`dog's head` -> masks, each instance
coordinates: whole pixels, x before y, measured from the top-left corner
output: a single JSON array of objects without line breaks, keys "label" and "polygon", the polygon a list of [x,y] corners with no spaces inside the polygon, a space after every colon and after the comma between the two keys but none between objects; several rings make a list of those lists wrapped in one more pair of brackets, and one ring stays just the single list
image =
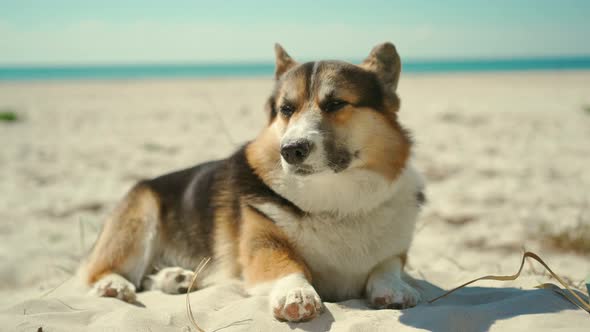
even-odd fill
[{"label": "dog's head", "polygon": [[339,61],[322,61],[299,64],[290,57],[280,45],[275,46],[276,56],[275,87],[267,105],[269,121],[266,140],[276,140],[275,145],[280,155],[280,164],[284,173],[295,176],[310,177],[327,173],[341,173],[353,168],[361,168],[377,172],[391,180],[395,179],[404,166],[409,154],[410,141],[406,133],[396,120],[400,103],[396,90],[401,67],[400,59],[392,43],[385,43],[375,47],[361,65],[356,65]]}]

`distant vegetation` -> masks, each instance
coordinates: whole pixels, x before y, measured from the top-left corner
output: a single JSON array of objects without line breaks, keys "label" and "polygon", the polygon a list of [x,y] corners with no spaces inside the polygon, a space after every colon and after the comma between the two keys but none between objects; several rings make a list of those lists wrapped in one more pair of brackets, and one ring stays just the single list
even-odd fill
[{"label": "distant vegetation", "polygon": [[545,243],[556,249],[575,252],[581,254],[590,254],[590,223],[579,222],[577,226],[556,232],[551,232],[541,229],[541,235],[546,241]]},{"label": "distant vegetation", "polygon": [[583,105],[582,108],[585,113],[589,115],[590,115],[590,105]]},{"label": "distant vegetation", "polygon": [[20,121],[20,117],[18,115],[16,111],[9,109],[0,109],[0,122],[15,122]]}]

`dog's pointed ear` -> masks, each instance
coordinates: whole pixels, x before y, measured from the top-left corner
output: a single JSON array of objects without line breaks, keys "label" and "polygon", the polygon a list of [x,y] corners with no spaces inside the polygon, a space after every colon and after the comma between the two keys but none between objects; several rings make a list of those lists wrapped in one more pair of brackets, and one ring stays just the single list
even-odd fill
[{"label": "dog's pointed ear", "polygon": [[275,70],[275,79],[279,79],[282,74],[292,67],[297,64],[289,55],[283,48],[279,43],[275,43],[275,54],[276,58],[275,61],[276,65]]},{"label": "dog's pointed ear", "polygon": [[373,48],[368,56],[361,65],[361,67],[373,72],[377,75],[381,82],[387,90],[394,92],[396,91],[400,73],[401,71],[401,61],[394,45],[390,42],[386,42],[378,45]]}]

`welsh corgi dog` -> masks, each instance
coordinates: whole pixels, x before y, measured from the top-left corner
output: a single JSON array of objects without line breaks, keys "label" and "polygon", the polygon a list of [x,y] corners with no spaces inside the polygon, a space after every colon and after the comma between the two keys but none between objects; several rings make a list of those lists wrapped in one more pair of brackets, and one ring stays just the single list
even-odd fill
[{"label": "welsh corgi dog", "polygon": [[210,265],[196,278],[197,289],[229,279],[241,279],[249,294],[269,295],[270,313],[279,320],[296,322],[310,320],[322,313],[323,301],[337,301],[365,297],[371,307],[401,309],[414,306],[420,301],[420,293],[402,278],[408,250],[412,240],[417,216],[424,198],[422,178],[411,164],[412,139],[398,121],[400,101],[396,93],[401,67],[400,57],[392,43],[375,46],[361,65],[338,61],[295,62],[279,44],[275,45],[276,61],[274,88],[266,104],[267,123],[258,136],[225,159],[213,161],[137,183],[126,195],[107,219],[93,248],[81,267],[84,279],[93,295],[135,302],[138,290],[158,290],[171,294],[186,293],[193,276],[192,270],[206,257],[211,257]]}]

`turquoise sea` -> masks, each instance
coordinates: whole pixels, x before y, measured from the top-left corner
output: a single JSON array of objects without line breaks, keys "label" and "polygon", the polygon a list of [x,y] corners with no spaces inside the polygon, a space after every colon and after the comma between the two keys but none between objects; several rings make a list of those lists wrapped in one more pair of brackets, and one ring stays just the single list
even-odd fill
[{"label": "turquoise sea", "polygon": [[[275,66],[271,63],[235,63],[233,64],[165,64],[139,65],[104,65],[70,66],[0,66],[0,81],[46,80],[127,79],[172,78],[195,78],[271,76]],[[411,60],[403,62],[403,73],[438,73],[473,72],[528,71],[557,70],[590,70],[590,56],[572,57],[534,58],[447,60]]]}]

